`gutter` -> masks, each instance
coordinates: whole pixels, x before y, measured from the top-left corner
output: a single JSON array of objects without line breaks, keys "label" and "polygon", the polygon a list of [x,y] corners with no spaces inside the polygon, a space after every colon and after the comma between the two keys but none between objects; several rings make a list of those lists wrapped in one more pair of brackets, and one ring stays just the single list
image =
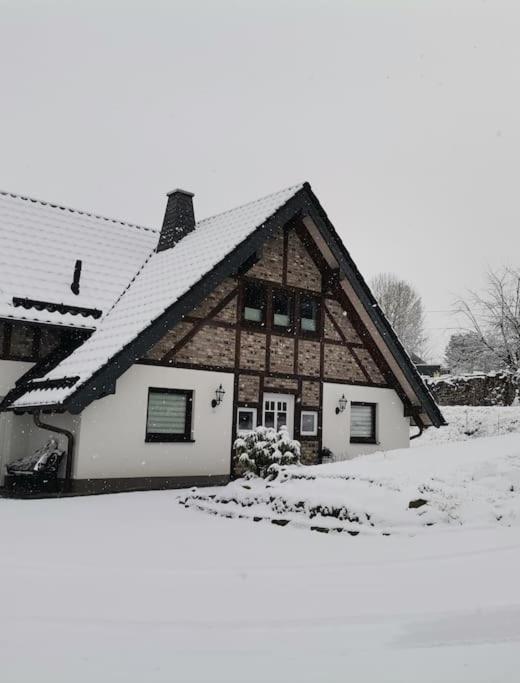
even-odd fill
[{"label": "gutter", "polygon": [[33,419],[34,423],[38,428],[65,436],[67,440],[66,463],[65,470],[64,491],[67,492],[70,490],[74,444],[74,434],[70,431],[64,428],[41,422],[39,412],[33,414]]}]

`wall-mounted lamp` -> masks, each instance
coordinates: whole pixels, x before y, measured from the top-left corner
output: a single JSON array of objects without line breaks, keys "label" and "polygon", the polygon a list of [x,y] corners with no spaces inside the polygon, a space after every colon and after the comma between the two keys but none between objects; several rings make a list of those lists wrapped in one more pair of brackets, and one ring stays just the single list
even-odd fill
[{"label": "wall-mounted lamp", "polygon": [[215,392],[216,398],[211,400],[211,406],[214,408],[221,404],[224,396],[225,395],[225,391],[223,388],[222,384],[219,384],[221,385],[217,388]]},{"label": "wall-mounted lamp", "polygon": [[343,394],[339,400],[338,402],[338,406],[336,407],[335,411],[337,415],[341,413],[345,410],[346,407],[348,402],[344,394]]}]

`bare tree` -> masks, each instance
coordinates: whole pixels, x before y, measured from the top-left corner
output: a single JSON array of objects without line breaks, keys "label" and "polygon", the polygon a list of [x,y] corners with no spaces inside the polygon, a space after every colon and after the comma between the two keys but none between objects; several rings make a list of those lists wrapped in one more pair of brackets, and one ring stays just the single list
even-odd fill
[{"label": "bare tree", "polygon": [[487,285],[482,292],[471,291],[465,299],[460,299],[457,303],[457,311],[463,314],[469,325],[469,329],[478,336],[483,346],[497,357],[501,366],[513,370],[520,370],[520,269],[504,268],[498,271],[489,271],[487,281]]},{"label": "bare tree", "polygon": [[475,372],[488,372],[502,369],[503,365],[501,359],[488,346],[483,343],[481,336],[472,330],[451,334],[451,336],[445,350],[445,363],[451,374],[459,374]]},{"label": "bare tree", "polygon": [[406,350],[422,357],[426,352],[427,341],[424,326],[424,315],[421,297],[411,284],[391,273],[382,273],[373,278],[371,282],[372,291],[380,306]]}]

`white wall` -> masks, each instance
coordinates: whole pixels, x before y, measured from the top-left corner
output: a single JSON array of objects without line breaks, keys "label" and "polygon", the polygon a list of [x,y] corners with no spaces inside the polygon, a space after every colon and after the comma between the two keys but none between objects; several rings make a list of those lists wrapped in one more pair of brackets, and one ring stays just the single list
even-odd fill
[{"label": "white wall", "polygon": [[[232,433],[233,373],[227,373],[141,365],[135,365],[117,380],[116,393],[94,402],[83,411],[81,421],[81,437],[75,459],[73,477],[79,479],[91,478],[171,476],[228,475],[230,471],[230,461]],[[193,433],[194,443],[145,443],[148,391],[149,387],[186,389],[194,391],[193,410]],[[221,383],[226,391],[222,404],[215,408],[211,408],[211,401],[215,396],[215,391]]]},{"label": "white wall", "polygon": [[16,381],[26,372],[31,368],[33,364],[28,362],[24,362],[7,360],[0,360],[0,396],[3,397],[13,388]]},{"label": "white wall", "polygon": [[[323,446],[330,449],[334,453],[335,459],[344,459],[381,450],[389,450],[409,446],[409,418],[403,417],[403,404],[396,392],[391,389],[325,383],[323,389]],[[377,444],[350,444],[350,405],[351,401],[376,403],[376,432]],[[348,401],[346,409],[337,416],[335,412],[339,399],[344,394]]]}]

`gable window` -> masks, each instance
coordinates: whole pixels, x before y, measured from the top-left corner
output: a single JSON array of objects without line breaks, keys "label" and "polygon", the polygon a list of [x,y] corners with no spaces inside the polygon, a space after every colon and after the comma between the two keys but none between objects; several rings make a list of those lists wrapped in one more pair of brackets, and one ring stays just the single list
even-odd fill
[{"label": "gable window", "polygon": [[273,326],[286,329],[290,329],[292,322],[292,309],[293,299],[291,295],[285,292],[278,290],[274,290],[272,302],[273,310]]},{"label": "gable window", "polygon": [[318,431],[318,413],[315,411],[302,411],[301,414],[300,435],[305,436],[316,436]]},{"label": "gable window", "polygon": [[188,390],[149,388],[146,433],[146,442],[160,442],[191,441],[193,392]]},{"label": "gable window", "polygon": [[243,408],[238,408],[237,417],[237,430],[239,434],[247,433],[255,429],[257,425],[257,412],[256,408]]},{"label": "gable window", "polygon": [[300,324],[302,332],[317,333],[318,329],[319,309],[319,303],[317,299],[311,296],[302,295],[300,299]]},{"label": "gable window", "polygon": [[373,444],[377,443],[376,438],[376,404],[370,403],[357,403],[353,402],[351,405],[351,418],[350,443],[366,443]]},{"label": "gable window", "polygon": [[244,292],[244,297],[243,320],[254,323],[263,324],[265,316],[265,308],[266,296],[264,287],[255,283],[247,283]]}]

